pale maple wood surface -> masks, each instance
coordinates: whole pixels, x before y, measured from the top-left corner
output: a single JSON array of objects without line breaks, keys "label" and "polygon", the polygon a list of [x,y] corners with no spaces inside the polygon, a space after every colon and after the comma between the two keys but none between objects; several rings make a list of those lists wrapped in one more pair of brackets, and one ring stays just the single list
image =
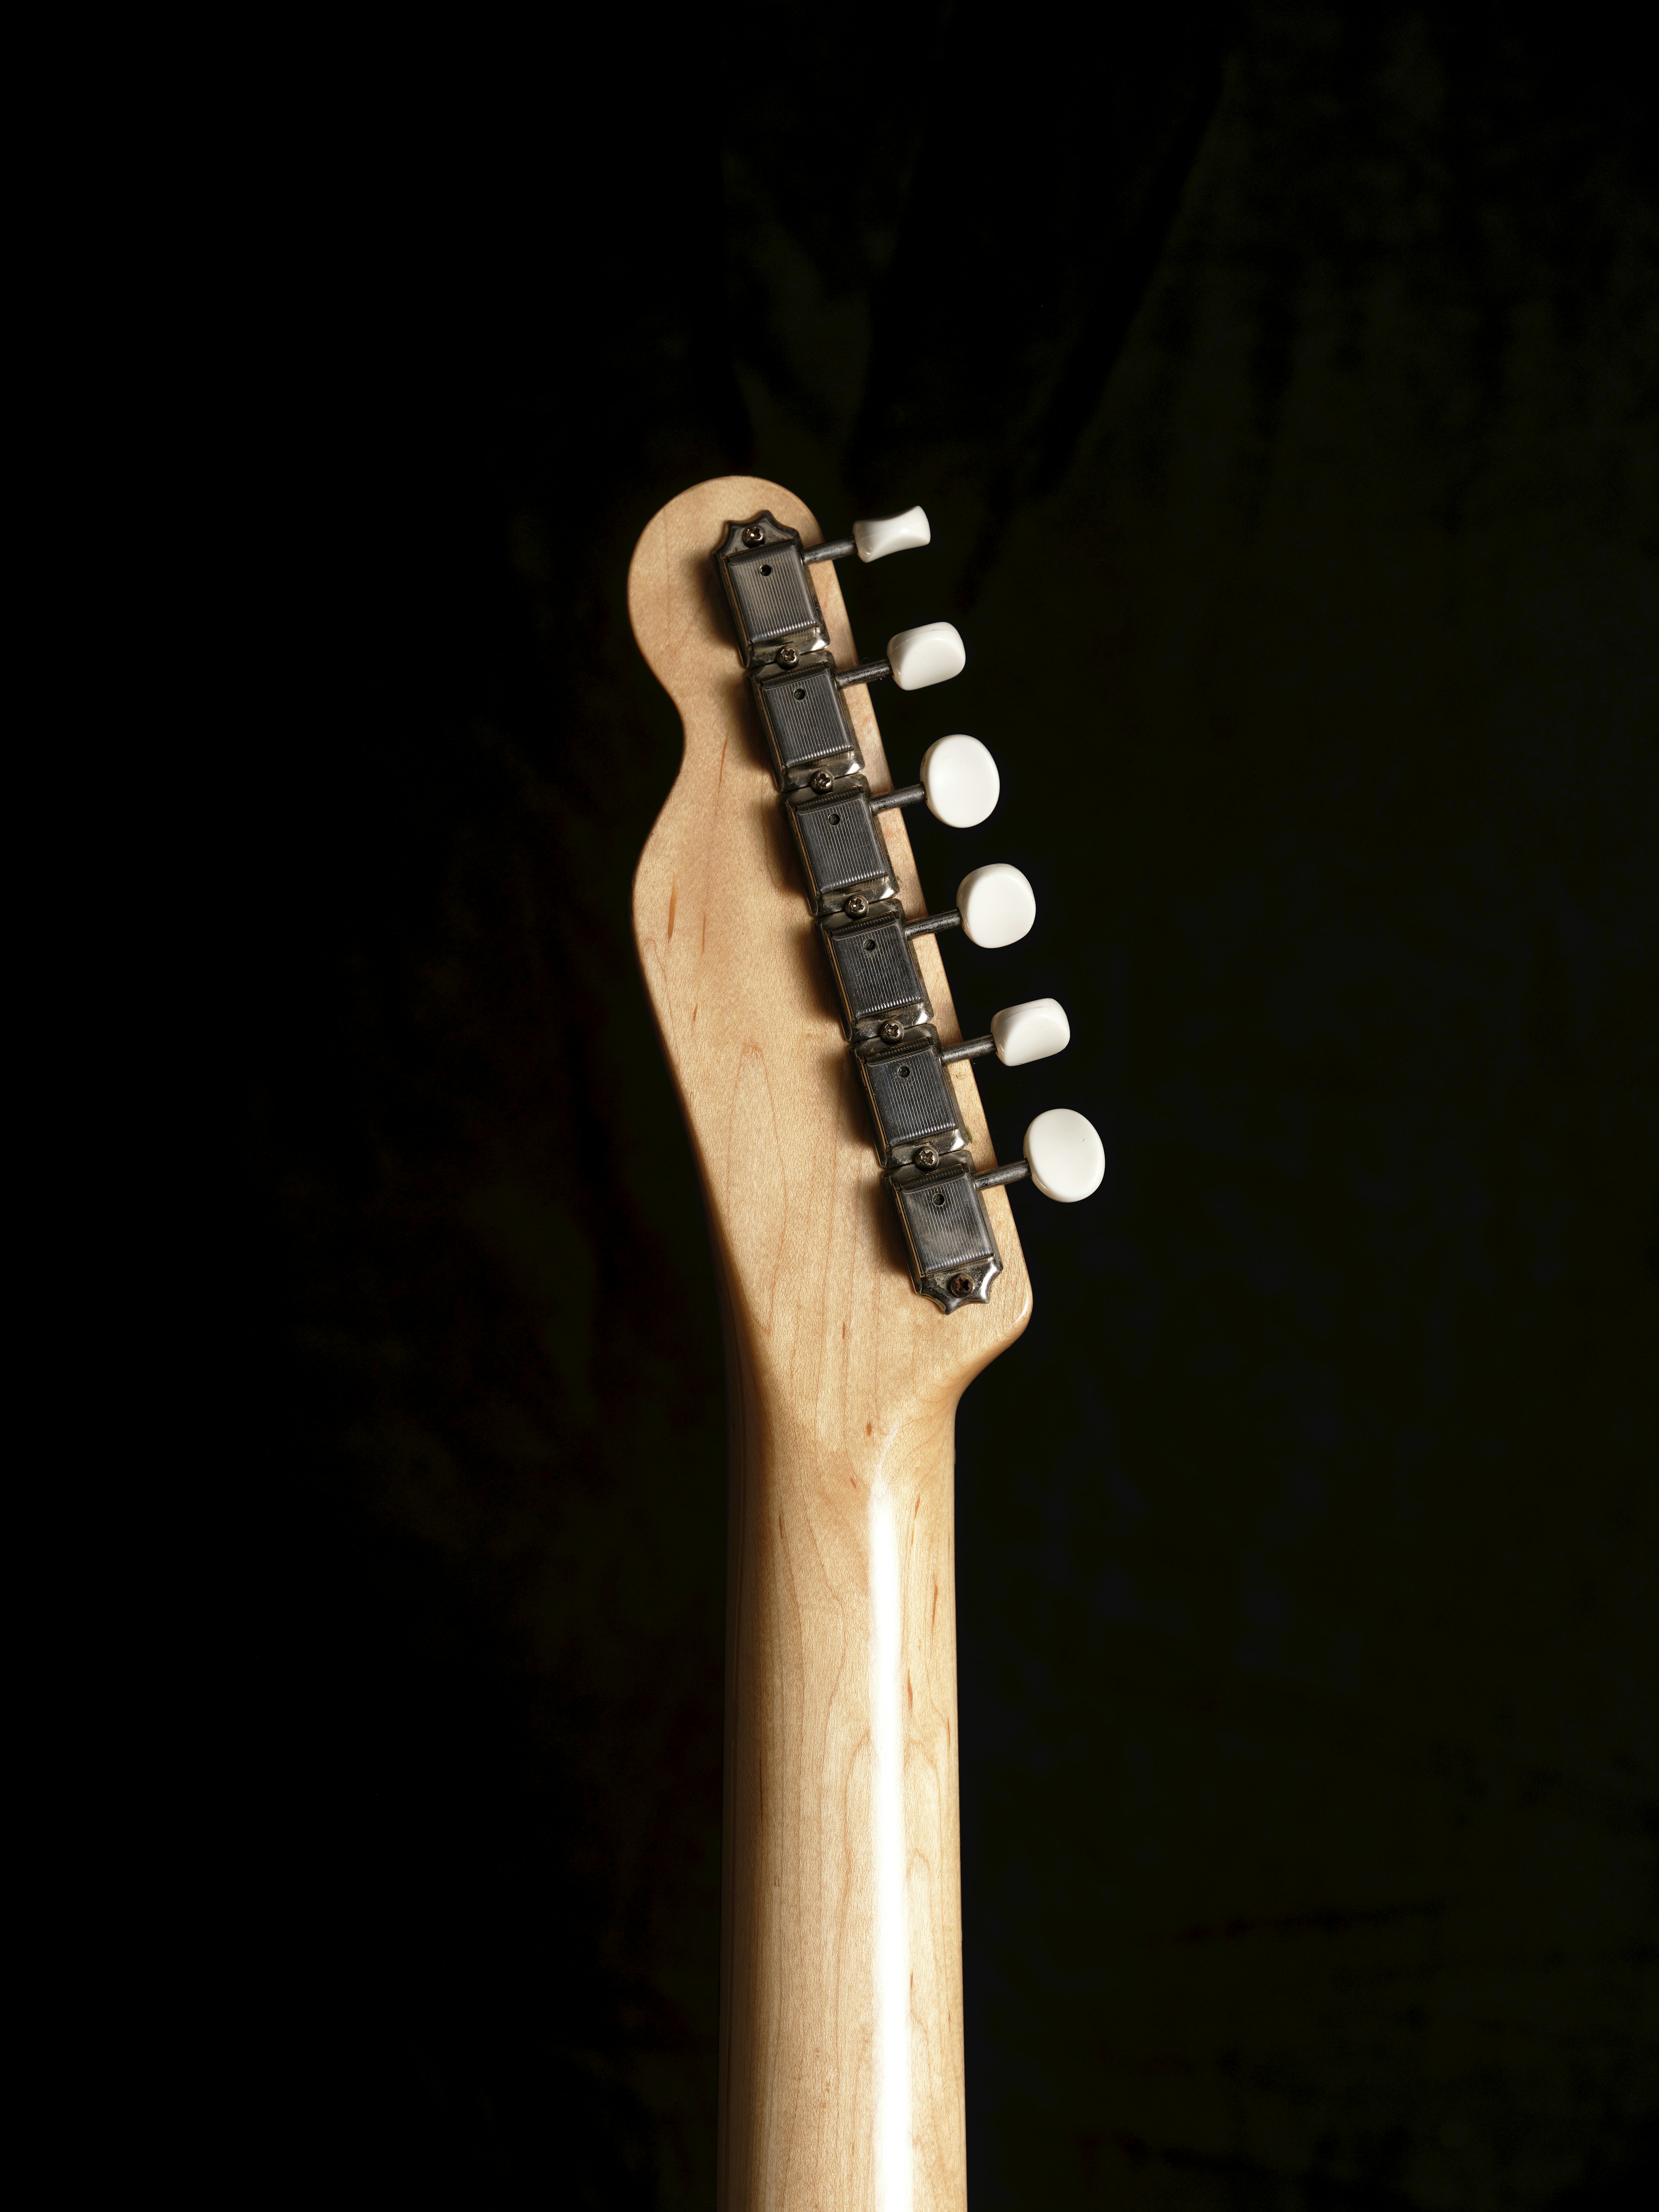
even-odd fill
[{"label": "pale maple wood surface", "polygon": [[[777,484],[735,477],[695,486],[656,514],[640,538],[629,572],[629,612],[641,650],[682,715],[684,761],[635,872],[633,920],[644,977],[690,1131],[708,1217],[726,1347],[730,1469],[720,2203],[726,2212],[962,2212],[965,2185],[954,1571],[953,1415],[963,1389],[1027,1323],[1030,1290],[1006,1193],[986,1194],[1005,1267],[988,1303],[946,1316],[914,1291],[712,562],[726,524],[767,508],[814,544],[822,535],[808,509]],[[868,691],[846,695],[873,789],[892,787]],[[960,1037],[937,944],[925,937],[915,946],[943,1039]],[[901,812],[880,817],[908,912],[925,909]],[[858,659],[834,569],[813,570],[838,663]],[[980,1168],[994,1163],[970,1065],[951,1068]]]}]

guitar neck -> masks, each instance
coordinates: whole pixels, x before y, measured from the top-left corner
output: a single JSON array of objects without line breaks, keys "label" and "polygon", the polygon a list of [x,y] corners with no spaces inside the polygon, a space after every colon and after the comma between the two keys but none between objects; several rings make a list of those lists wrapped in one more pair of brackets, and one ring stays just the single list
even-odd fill
[{"label": "guitar neck", "polygon": [[[729,478],[683,494],[647,526],[629,572],[629,610],[641,649],[682,715],[685,757],[635,873],[635,926],[643,975],[690,1136],[708,1213],[725,1330],[731,1430],[720,2212],[961,2212],[965,2202],[953,1516],[953,1418],[963,1389],[1026,1325],[1030,1290],[1006,1190],[982,1193],[1001,1267],[982,1299],[920,1296],[763,745],[712,558],[733,522],[763,508],[816,546],[814,519],[778,485]],[[940,1063],[959,1119],[955,1189],[995,1164],[970,1061]],[[961,1039],[937,943],[924,934],[914,951],[932,1014],[928,1050]],[[874,714],[861,683],[844,693],[870,793],[892,787]],[[925,911],[901,813],[876,817],[905,912]],[[833,567],[818,568],[828,649],[845,670],[859,665]]]},{"label": "guitar neck", "polygon": [[953,1404],[852,1451],[769,1400],[737,1346],[731,1400],[720,2200],[722,2207],[958,2208],[966,2203],[954,1568]]}]

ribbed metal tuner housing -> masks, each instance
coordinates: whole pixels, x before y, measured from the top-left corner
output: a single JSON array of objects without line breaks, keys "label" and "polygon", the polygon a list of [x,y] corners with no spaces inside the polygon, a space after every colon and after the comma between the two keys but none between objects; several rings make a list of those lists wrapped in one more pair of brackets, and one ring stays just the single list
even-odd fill
[{"label": "ribbed metal tuner housing", "polygon": [[854,1042],[871,1034],[884,1021],[896,1018],[908,1028],[932,1020],[932,1008],[905,933],[902,908],[892,901],[855,921],[839,914],[820,921],[819,928],[837,993],[844,1027]]},{"label": "ribbed metal tuner housing", "polygon": [[939,1054],[936,1031],[921,1027],[894,1044],[878,1038],[857,1047],[855,1055],[885,1168],[909,1164],[919,1146],[929,1144],[939,1156],[967,1152],[969,1139],[962,1121],[953,1085]]},{"label": "ribbed metal tuner housing", "polygon": [[948,1162],[929,1174],[911,1167],[895,1171],[888,1176],[917,1289],[937,1300],[947,1313],[965,1302],[986,1302],[990,1284],[1002,1267],[982,1197],[974,1184],[970,1164],[964,1159],[960,1164]]},{"label": "ribbed metal tuner housing", "polygon": [[885,842],[871,807],[868,786],[862,775],[837,780],[825,793],[805,787],[790,793],[785,803],[814,912],[832,912],[848,896],[857,893],[872,902],[892,900],[898,895]]},{"label": "ribbed metal tuner housing", "polygon": [[746,666],[773,658],[785,647],[800,654],[827,649],[827,629],[798,532],[777,522],[768,510],[745,522],[732,524],[716,558]]},{"label": "ribbed metal tuner housing", "polygon": [[827,653],[787,670],[774,666],[751,672],[750,683],[775,774],[785,789],[799,783],[823,769],[837,776],[861,770],[863,762],[841,689],[836,685],[834,659]]}]

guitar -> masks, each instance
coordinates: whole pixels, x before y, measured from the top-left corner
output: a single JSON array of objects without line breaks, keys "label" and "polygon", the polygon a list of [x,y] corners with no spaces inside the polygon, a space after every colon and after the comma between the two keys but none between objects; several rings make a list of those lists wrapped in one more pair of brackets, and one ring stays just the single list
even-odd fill
[{"label": "guitar", "polygon": [[1079,1115],[1039,1115],[1019,1164],[997,1168],[974,1074],[975,1058],[1035,1059],[1066,1042],[1065,1015],[1051,1000],[1006,1010],[987,1040],[962,1040],[937,939],[950,927],[993,946],[1030,927],[1035,904],[1018,870],[996,865],[963,879],[956,908],[927,915],[902,812],[911,801],[966,824],[995,800],[995,767],[977,740],[955,736],[930,749],[919,784],[894,792],[869,691],[881,679],[917,689],[961,668],[963,646],[948,623],[902,633],[879,662],[858,662],[835,565],[926,543],[919,509],[827,546],[807,508],[776,484],[737,477],[697,485],[659,511],[638,540],[628,584],[635,638],[684,722],[684,763],[637,865],[633,912],[641,967],[691,1139],[709,1223],[728,1381],[729,1486],[719,2202],[722,2212],[960,2212],[966,2197],[953,1503],[954,1412],[964,1387],[1026,1328],[1032,1298],[1006,1184],[1027,1175],[1060,1199],[1086,1196],[1104,1170],[1098,1139]]}]

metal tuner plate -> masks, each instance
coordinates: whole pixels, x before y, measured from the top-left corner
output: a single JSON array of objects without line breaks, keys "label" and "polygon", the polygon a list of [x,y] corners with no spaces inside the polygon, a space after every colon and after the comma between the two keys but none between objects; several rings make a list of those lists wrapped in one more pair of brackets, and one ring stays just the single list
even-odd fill
[{"label": "metal tuner plate", "polygon": [[823,769],[837,777],[862,770],[863,760],[830,657],[827,653],[785,670],[775,665],[751,672],[751,686],[775,776],[785,788]]},{"label": "metal tuner plate", "polygon": [[990,1284],[1001,1271],[1001,1261],[981,1194],[974,1184],[970,1164],[965,1159],[959,1164],[949,1162],[930,1174],[911,1168],[896,1171],[889,1177],[917,1291],[935,1299],[947,1314],[966,1302],[987,1303]]},{"label": "metal tuner plate", "polygon": [[818,925],[839,997],[842,1019],[849,1037],[858,1040],[886,1019],[897,1018],[908,1028],[932,1019],[932,1009],[905,933],[903,911],[896,902],[854,921],[838,914]]},{"label": "metal tuner plate", "polygon": [[824,794],[807,787],[789,793],[787,807],[814,911],[824,913],[850,894],[860,894],[872,903],[893,900],[897,895],[886,846],[871,808],[869,792],[861,777],[838,780]]},{"label": "metal tuner plate", "polygon": [[959,1152],[966,1156],[969,1139],[961,1121],[953,1086],[939,1055],[935,1037],[931,1030],[919,1030],[896,1046],[879,1040],[857,1047],[855,1054],[884,1164],[890,1170],[912,1164],[920,1147],[930,1147],[933,1164]]},{"label": "metal tuner plate", "polygon": [[717,558],[745,665],[751,667],[787,650],[799,655],[828,649],[824,621],[797,532],[778,523],[768,510],[746,522],[732,524]]}]

